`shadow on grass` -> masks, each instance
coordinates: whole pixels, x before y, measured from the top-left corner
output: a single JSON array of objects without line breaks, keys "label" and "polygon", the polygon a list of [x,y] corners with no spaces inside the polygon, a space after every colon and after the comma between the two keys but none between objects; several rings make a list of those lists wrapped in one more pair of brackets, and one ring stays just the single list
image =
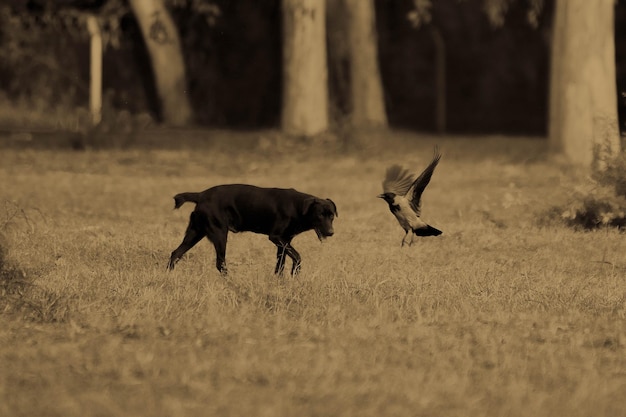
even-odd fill
[{"label": "shadow on grass", "polygon": [[251,130],[233,129],[213,129],[198,127],[172,128],[160,126],[137,129],[126,129],[98,126],[87,131],[81,132],[54,130],[9,130],[0,128],[0,148],[13,149],[36,149],[60,151],[69,150],[81,151],[96,150],[174,150],[208,151],[223,155],[239,157],[252,154],[255,158],[287,158],[308,160],[316,156],[356,155],[378,157],[382,154],[412,154],[427,148],[429,152],[435,144],[445,144],[444,153],[447,158],[458,159],[487,160],[497,158],[512,163],[530,163],[545,160],[547,153],[547,140],[537,137],[508,137],[497,135],[474,136],[462,135],[443,136],[395,129],[346,129],[332,130],[310,137],[288,135],[277,129]]},{"label": "shadow on grass", "polygon": [[11,215],[0,228],[0,313],[12,317],[21,317],[26,320],[42,323],[64,322],[69,318],[70,304],[68,297],[48,290],[36,284],[33,279],[21,268],[8,260],[8,241],[1,229],[5,229],[11,220]]},{"label": "shadow on grass", "polygon": [[47,290],[34,283],[23,270],[7,262],[5,257],[6,249],[1,246],[0,251],[0,313],[15,318],[21,317],[26,320],[41,323],[54,323],[67,321],[71,309],[69,301],[66,297]]}]

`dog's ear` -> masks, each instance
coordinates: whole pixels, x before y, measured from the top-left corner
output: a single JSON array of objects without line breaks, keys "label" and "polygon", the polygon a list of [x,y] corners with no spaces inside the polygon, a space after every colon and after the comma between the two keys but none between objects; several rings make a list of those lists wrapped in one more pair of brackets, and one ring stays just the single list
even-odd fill
[{"label": "dog's ear", "polygon": [[325,199],[332,205],[333,211],[335,216],[338,217],[337,208],[335,203],[330,199]]}]

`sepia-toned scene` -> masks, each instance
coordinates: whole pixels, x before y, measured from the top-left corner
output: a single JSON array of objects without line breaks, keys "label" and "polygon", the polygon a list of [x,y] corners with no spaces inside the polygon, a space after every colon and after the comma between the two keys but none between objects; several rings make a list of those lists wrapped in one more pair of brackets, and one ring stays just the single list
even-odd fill
[{"label": "sepia-toned scene", "polygon": [[623,136],[626,125],[626,2],[611,0],[0,0],[0,417],[385,416],[461,416],[612,417],[626,414],[626,161]]}]

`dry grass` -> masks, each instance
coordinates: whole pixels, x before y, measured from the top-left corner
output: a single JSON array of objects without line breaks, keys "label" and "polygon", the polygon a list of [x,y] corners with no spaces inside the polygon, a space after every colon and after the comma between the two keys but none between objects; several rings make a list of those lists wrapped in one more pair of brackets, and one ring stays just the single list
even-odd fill
[{"label": "dry grass", "polygon": [[[15,416],[433,416],[555,416],[614,416],[626,409],[626,241],[618,231],[578,232],[541,219],[549,208],[568,197],[562,184],[579,176],[547,158],[543,141],[505,138],[430,138],[399,133],[371,143],[365,140],[353,150],[316,151],[259,134],[241,134],[250,144],[239,151],[213,146],[160,150],[138,149],[77,152],[3,149],[0,155],[0,201],[4,206],[0,220],[6,253],[2,267],[0,330],[0,415]],[[303,272],[297,279],[273,277],[274,249],[266,237],[250,234],[230,235],[227,259],[231,276],[223,280],[215,270],[212,246],[203,241],[169,274],[164,270],[170,251],[180,243],[192,205],[173,212],[173,194],[231,182],[291,187],[335,200],[339,211],[335,236],[320,245],[313,232],[296,237],[293,244],[303,256]],[[439,143],[445,155],[424,196],[424,218],[445,232],[440,238],[421,239],[410,248],[399,248],[403,232],[382,201],[375,199],[386,165],[397,162],[420,169],[429,161],[434,143]]]}]

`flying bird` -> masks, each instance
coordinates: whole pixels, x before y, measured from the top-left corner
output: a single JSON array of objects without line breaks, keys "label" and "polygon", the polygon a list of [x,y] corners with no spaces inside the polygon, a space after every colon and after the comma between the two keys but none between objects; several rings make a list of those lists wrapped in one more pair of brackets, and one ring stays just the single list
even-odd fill
[{"label": "flying bird", "polygon": [[434,149],[434,155],[432,161],[415,180],[414,175],[404,168],[399,165],[393,165],[387,169],[385,178],[383,182],[383,194],[377,195],[388,203],[390,211],[396,218],[401,226],[405,231],[405,235],[402,240],[401,246],[404,246],[408,234],[411,233],[411,238],[408,243],[409,247],[413,242],[414,236],[438,236],[443,232],[426,223],[421,218],[421,197],[424,190],[429,183],[435,168],[439,162],[441,155],[437,146]]}]

